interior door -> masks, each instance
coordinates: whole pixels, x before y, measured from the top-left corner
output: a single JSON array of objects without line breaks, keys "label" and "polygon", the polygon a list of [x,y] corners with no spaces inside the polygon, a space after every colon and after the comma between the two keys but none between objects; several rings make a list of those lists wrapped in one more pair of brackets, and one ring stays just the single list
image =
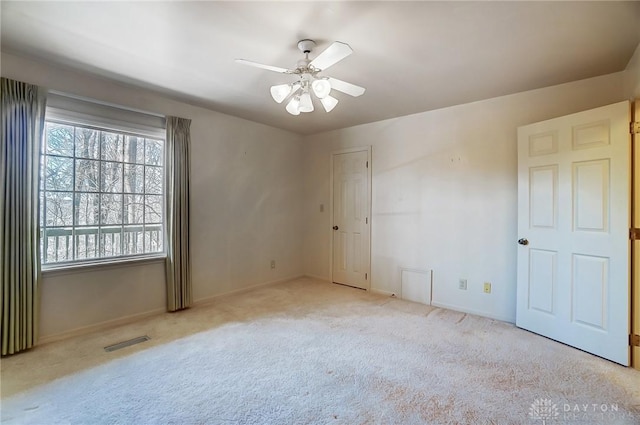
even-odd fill
[{"label": "interior door", "polygon": [[369,289],[370,239],[370,225],[369,221],[370,201],[369,165],[369,150],[363,150],[355,152],[333,154],[333,231],[332,276],[333,282],[365,289]]},{"label": "interior door", "polygon": [[627,101],[518,128],[518,228],[517,301],[516,322],[517,326],[625,365],[629,365],[629,302],[630,147],[629,138],[630,104]]}]

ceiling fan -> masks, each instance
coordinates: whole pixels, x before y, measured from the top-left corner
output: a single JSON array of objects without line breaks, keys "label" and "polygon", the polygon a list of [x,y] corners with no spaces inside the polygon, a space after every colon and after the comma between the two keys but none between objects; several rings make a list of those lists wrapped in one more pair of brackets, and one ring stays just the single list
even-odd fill
[{"label": "ceiling fan", "polygon": [[365,92],[365,88],[340,80],[330,77],[317,75],[336,63],[352,54],[353,50],[348,44],[336,41],[312,60],[308,58],[316,44],[313,40],[305,39],[298,42],[297,47],[306,57],[298,61],[295,69],[289,69],[266,65],[242,59],[236,59],[237,63],[251,66],[285,74],[298,75],[298,80],[292,83],[281,84],[272,86],[270,90],[272,97],[278,104],[289,98],[286,109],[291,115],[297,115],[301,113],[312,112],[314,108],[311,96],[312,92],[321,102],[326,112],[330,112],[338,104],[338,99],[330,95],[331,89],[356,97],[361,95]]}]

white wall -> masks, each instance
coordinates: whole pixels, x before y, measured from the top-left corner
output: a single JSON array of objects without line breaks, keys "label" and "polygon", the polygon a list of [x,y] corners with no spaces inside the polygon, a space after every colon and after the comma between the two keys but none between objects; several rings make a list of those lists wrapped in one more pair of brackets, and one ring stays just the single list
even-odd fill
[{"label": "white wall", "polygon": [[[295,134],[172,100],[153,93],[85,74],[3,53],[1,76],[44,86],[53,89],[152,112],[192,119],[191,244],[194,300],[204,300],[219,294],[259,284],[302,275],[302,218],[303,182],[301,137]],[[41,337],[45,339],[102,323],[165,310],[164,265],[157,262],[133,266],[113,267],[90,271],[46,274],[42,283],[41,315]],[[276,260],[276,270],[270,268],[271,259]]]},{"label": "white wall", "polygon": [[[510,321],[515,321],[517,215],[516,206],[517,191],[516,130],[518,126],[624,100],[624,72],[527,92],[305,137],[306,194],[305,199],[306,230],[304,244],[306,274],[329,279],[330,237],[330,211],[320,212],[319,204],[330,205],[329,171],[331,151],[351,147],[372,145],[372,230],[371,283],[374,290],[398,293],[400,284],[400,267],[433,270],[433,301],[439,305]],[[458,290],[458,278],[468,278],[468,291]],[[492,294],[484,294],[481,287],[486,280],[493,284]]]},{"label": "white wall", "polygon": [[[434,302],[510,321],[515,317],[516,163],[516,126],[603,105],[640,94],[640,46],[624,72],[572,83],[305,137],[172,100],[147,91],[69,70],[3,53],[1,72],[3,76],[130,107],[192,119],[192,251],[195,300],[204,300],[216,295],[262,283],[307,274],[329,279],[329,165],[330,151],[355,146],[373,145],[372,289],[397,293],[401,267],[434,269]],[[45,275],[42,288],[41,337],[48,339],[88,327],[165,310],[164,264],[157,262]],[[483,281],[493,282],[493,294],[485,295],[480,292]],[[460,276],[469,279],[467,292],[456,289]],[[278,262],[275,271],[268,268],[271,258]],[[319,204],[328,207],[320,213]]]},{"label": "white wall", "polygon": [[640,42],[636,49],[634,54],[630,60],[625,70],[625,90],[628,95],[629,99],[640,98]]}]

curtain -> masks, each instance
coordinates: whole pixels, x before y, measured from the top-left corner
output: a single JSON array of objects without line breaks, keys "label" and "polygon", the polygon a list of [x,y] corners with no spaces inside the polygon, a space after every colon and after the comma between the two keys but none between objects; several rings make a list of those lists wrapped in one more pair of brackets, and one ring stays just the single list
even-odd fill
[{"label": "curtain", "polygon": [[0,84],[2,109],[0,167],[0,273],[2,277],[1,328],[1,355],[13,354],[36,345],[38,334],[40,262],[39,204],[40,153],[45,111],[45,98],[44,91],[33,85],[2,78]]},{"label": "curtain", "polygon": [[169,311],[174,311],[190,307],[192,300],[191,269],[189,251],[189,190],[190,168],[190,128],[191,120],[174,117],[167,117],[166,152],[166,179],[167,245],[166,274],[167,296],[167,306]]}]

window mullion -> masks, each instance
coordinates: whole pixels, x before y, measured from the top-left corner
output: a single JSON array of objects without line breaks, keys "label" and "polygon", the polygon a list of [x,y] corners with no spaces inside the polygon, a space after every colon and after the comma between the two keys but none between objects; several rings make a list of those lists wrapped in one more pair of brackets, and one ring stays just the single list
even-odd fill
[{"label": "window mullion", "polygon": [[75,201],[76,179],[76,163],[77,159],[76,134],[76,125],[73,128],[73,151],[72,164],[73,162],[72,171],[72,218],[71,222],[72,228],[72,236],[71,238],[73,246],[72,249],[72,259],[76,261],[77,253],[76,227],[76,205]]},{"label": "window mullion", "polygon": [[147,206],[146,189],[147,189],[146,184],[146,170],[147,172],[146,163],[146,137],[143,140],[143,157],[142,161],[143,165],[143,177],[142,181],[143,191],[143,195],[142,199],[143,203],[142,228],[142,232],[143,252],[145,253],[147,252],[146,243],[146,210]]},{"label": "window mullion", "polygon": [[102,202],[103,198],[102,183],[102,174],[103,166],[102,168],[101,141],[101,137],[102,133],[100,130],[98,140],[99,140],[98,149],[98,156],[97,160],[98,164],[98,179],[97,183],[98,189],[98,232],[97,236],[98,252],[99,257],[102,258],[104,257],[102,231]]},{"label": "window mullion", "polygon": [[122,168],[121,179],[121,222],[120,226],[121,230],[120,239],[120,255],[124,255],[124,237],[125,209],[125,201],[124,197],[125,187],[124,189],[125,181],[125,176],[124,153],[125,138],[124,134],[121,134],[122,140],[122,150],[121,148],[122,157],[121,170]]},{"label": "window mullion", "polygon": [[41,213],[42,217],[42,236],[44,239],[43,244],[43,252],[41,254],[42,263],[44,264],[48,262],[48,247],[47,224],[47,182],[46,178],[47,166],[48,158],[46,154],[46,137],[45,139],[45,145],[44,149],[45,153],[43,162],[42,166],[41,175],[44,180],[42,183],[42,209]]}]

